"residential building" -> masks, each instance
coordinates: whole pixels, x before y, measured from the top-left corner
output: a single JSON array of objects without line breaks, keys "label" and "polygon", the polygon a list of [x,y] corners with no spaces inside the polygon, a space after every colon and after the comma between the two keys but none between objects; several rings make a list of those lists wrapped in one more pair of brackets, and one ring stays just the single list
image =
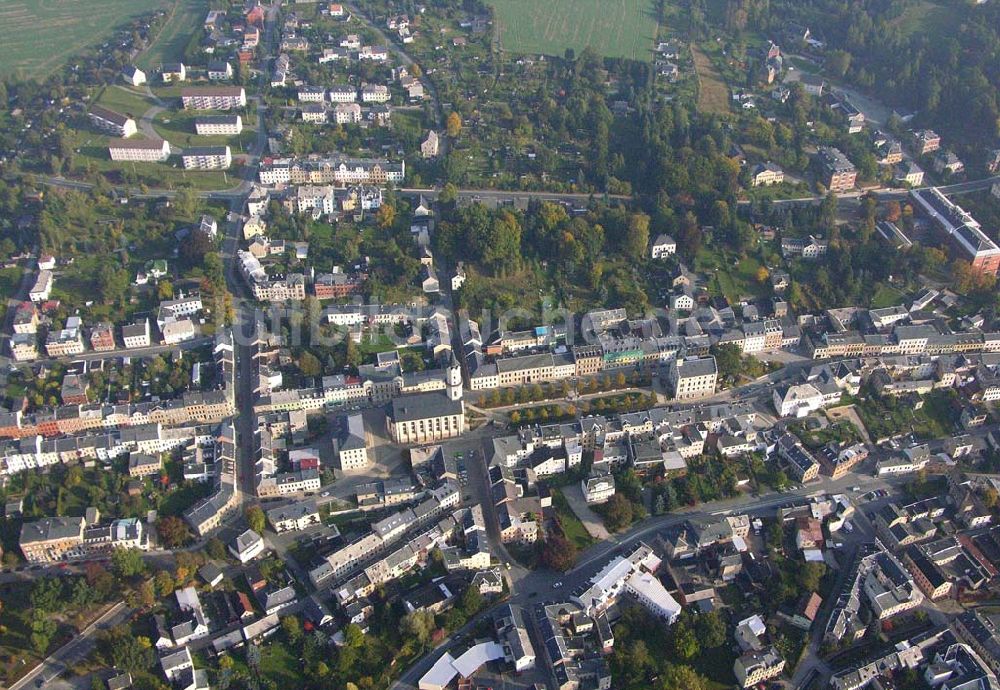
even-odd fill
[{"label": "residential building", "polygon": [[775,184],[781,184],[784,180],[784,174],[782,169],[777,165],[771,162],[766,162],[755,165],[751,171],[751,182],[753,187],[762,186],[767,186]]},{"label": "residential building", "polygon": [[804,483],[817,478],[819,473],[820,465],[812,455],[793,434],[787,433],[779,438],[776,445],[778,456],[795,480]]},{"label": "residential building", "polygon": [[108,322],[100,322],[91,329],[90,342],[92,350],[96,352],[105,352],[114,350],[116,347],[113,325]]},{"label": "residential building", "polygon": [[45,518],[23,524],[19,539],[19,546],[26,560],[30,563],[49,563],[63,560],[68,552],[76,548],[82,543],[85,524],[83,517]]},{"label": "residential building", "polygon": [[367,103],[386,103],[391,99],[391,94],[388,87],[384,85],[364,84],[361,89],[361,101]]},{"label": "residential building", "polygon": [[33,302],[29,301],[20,303],[14,308],[14,313],[12,326],[14,334],[37,334],[39,323],[39,311]]},{"label": "residential building", "polygon": [[[334,108],[334,113],[336,124],[356,124],[362,121],[362,110],[360,104],[353,103],[337,103]],[[305,118],[305,110],[303,110],[303,118]]]},{"label": "residential building", "polygon": [[821,171],[824,176],[823,181],[828,190],[834,192],[843,192],[854,188],[856,182],[857,172],[855,166],[839,149],[832,147],[821,147],[818,152],[817,158]]},{"label": "residential building", "polygon": [[245,88],[237,86],[215,86],[211,87],[191,87],[182,89],[181,94],[184,109],[205,110],[228,110],[243,107],[247,104]]},{"label": "residential building", "polygon": [[122,76],[125,82],[133,86],[139,86],[146,83],[146,76],[144,72],[133,65],[128,65],[122,69]]},{"label": "residential building", "polygon": [[421,144],[421,153],[423,158],[427,159],[437,157],[439,150],[439,137],[435,130],[430,130],[425,140]]},{"label": "residential building", "polygon": [[677,246],[676,241],[670,236],[665,234],[661,234],[656,237],[651,246],[651,258],[655,260],[671,255],[675,254],[677,250]]},{"label": "residential building", "polygon": [[161,326],[161,331],[162,343],[166,345],[172,345],[189,340],[195,339],[196,334],[194,324],[189,318],[180,318],[166,323]]},{"label": "residential building", "polygon": [[902,162],[896,165],[893,170],[893,180],[898,184],[904,184],[913,187],[917,187],[922,185],[924,180],[924,170],[913,161]]},{"label": "residential building", "polygon": [[231,64],[227,61],[213,61],[208,64],[207,71],[207,78],[212,81],[229,80],[233,78],[233,69]]},{"label": "residential building", "polygon": [[953,151],[940,151],[935,156],[933,160],[933,165],[936,172],[940,174],[947,173],[951,175],[958,175],[965,171],[964,164]]},{"label": "residential building", "polygon": [[31,302],[36,303],[48,300],[50,296],[53,283],[53,274],[51,270],[40,270],[29,292],[29,298]]},{"label": "residential building", "polygon": [[231,148],[226,146],[191,147],[184,150],[182,154],[182,162],[185,169],[207,170],[228,169],[232,163]]},{"label": "residential building", "polygon": [[245,564],[252,560],[262,553],[264,549],[264,542],[262,537],[255,531],[248,529],[237,536],[232,544],[228,547],[230,552],[242,563]]},{"label": "residential building", "polygon": [[297,531],[311,526],[320,524],[320,517],[315,499],[309,499],[268,510],[267,515],[268,521],[276,532]]},{"label": "residential building", "polygon": [[260,184],[270,185],[285,184],[340,184],[345,185],[368,184],[382,185],[389,181],[395,184],[402,183],[405,177],[405,162],[395,164],[386,160],[376,159],[358,159],[334,157],[329,158],[311,157],[292,159],[264,159],[258,173]]},{"label": "residential building", "polygon": [[773,393],[773,404],[779,417],[804,417],[824,407],[825,403],[825,397],[816,387],[808,383],[795,385],[776,387]]},{"label": "residential building", "polygon": [[93,105],[88,112],[89,119],[100,129],[111,134],[116,137],[127,138],[137,133],[137,128],[135,120],[130,115],[124,115],[98,105]]},{"label": "residential building", "polygon": [[327,92],[330,101],[334,103],[351,103],[356,102],[358,93],[355,87],[347,85],[332,85]]},{"label": "residential building", "polygon": [[161,73],[161,77],[164,83],[172,83],[186,80],[187,76],[186,66],[182,63],[166,63],[162,65]]},{"label": "residential building", "polygon": [[301,120],[306,123],[313,124],[326,124],[328,121],[328,114],[324,104],[308,103],[302,106],[300,113]]},{"label": "residential building", "polygon": [[122,327],[122,338],[126,349],[132,349],[149,347],[152,344],[151,339],[149,318],[145,318],[138,322]]},{"label": "residential building", "polygon": [[159,139],[127,139],[115,138],[108,141],[108,149],[111,160],[116,161],[151,162],[161,162],[167,160],[171,153],[170,145],[167,141]]},{"label": "residential building", "polygon": [[9,341],[9,348],[12,359],[19,362],[36,360],[39,355],[36,337],[34,334],[14,334]]},{"label": "residential building", "polygon": [[769,647],[762,651],[750,651],[737,658],[732,669],[741,688],[749,688],[777,677],[784,671],[785,661],[774,647]]},{"label": "residential building", "polygon": [[614,476],[610,473],[593,470],[589,477],[581,481],[581,488],[587,504],[601,504],[607,502],[615,493],[615,485]]},{"label": "residential building", "polygon": [[302,86],[298,88],[297,97],[300,102],[323,103],[326,97],[326,91],[324,87],[308,86]]},{"label": "residential building", "polygon": [[922,156],[939,150],[941,143],[941,138],[934,130],[925,129],[911,132],[911,136],[910,141],[914,155],[918,156]]},{"label": "residential building", "polygon": [[973,268],[983,273],[996,275],[1000,269],[1000,247],[984,233],[980,224],[966,211],[946,197],[936,188],[911,190],[910,197],[914,203],[915,210],[931,219],[936,229],[943,235],[960,254],[962,258],[970,262]]},{"label": "residential building", "polygon": [[336,440],[336,448],[342,471],[348,471],[366,468],[370,465],[368,450],[367,430],[365,428],[363,414],[358,413],[347,416],[343,421],[342,429]]},{"label": "residential building", "polygon": [[159,474],[162,466],[162,462],[159,454],[155,455],[143,453],[131,453],[129,457],[128,466],[128,472],[131,477],[145,477]]},{"label": "residential building", "polygon": [[61,357],[69,355],[83,354],[85,348],[82,339],[79,327],[68,327],[62,329],[54,330],[50,330],[47,335],[45,345],[47,353],[49,357]]},{"label": "residential building", "polygon": [[782,237],[781,246],[783,256],[787,258],[801,258],[809,260],[813,260],[826,254],[830,245],[827,240],[819,239],[811,235],[807,238]]},{"label": "residential building", "polygon": [[710,356],[671,360],[667,374],[669,387],[673,398],[677,400],[689,400],[714,394],[716,385],[718,372],[715,357]]},{"label": "residential building", "polygon": [[243,129],[242,117],[238,114],[231,115],[211,116],[200,116],[195,119],[195,129],[197,134],[201,136],[224,136],[235,135],[241,133]]}]

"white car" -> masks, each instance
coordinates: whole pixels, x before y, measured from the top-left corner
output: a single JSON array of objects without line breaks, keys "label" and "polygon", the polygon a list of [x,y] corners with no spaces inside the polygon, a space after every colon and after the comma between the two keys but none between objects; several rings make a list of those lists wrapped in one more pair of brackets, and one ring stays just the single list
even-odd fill
[{"label": "white car", "polygon": [[559,582],[554,583],[553,588],[556,589],[560,588],[563,584],[562,581],[557,581]]}]

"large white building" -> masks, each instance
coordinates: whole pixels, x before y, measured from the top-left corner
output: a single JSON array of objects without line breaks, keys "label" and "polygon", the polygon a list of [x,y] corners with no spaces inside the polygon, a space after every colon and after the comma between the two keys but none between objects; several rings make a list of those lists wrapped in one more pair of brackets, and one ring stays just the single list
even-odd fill
[{"label": "large white building", "polygon": [[129,139],[115,138],[108,141],[108,146],[110,158],[115,161],[154,162],[161,162],[168,159],[171,152],[169,143],[165,140],[159,139]]},{"label": "large white building", "polygon": [[238,113],[233,115],[205,116],[196,118],[195,123],[195,130],[198,135],[206,136],[235,135],[241,133],[243,129],[243,125],[241,117]]},{"label": "large white building", "polygon": [[680,605],[666,590],[654,574],[661,562],[648,545],[639,543],[630,554],[615,557],[590,579],[588,587],[573,599],[591,616],[605,611],[617,602],[623,593],[628,593],[653,613],[670,623],[675,621],[681,610]]},{"label": "large white building", "polygon": [[825,400],[823,393],[810,383],[775,388],[773,394],[773,404],[779,417],[804,417],[818,410],[823,408]]},{"label": "large white building", "polygon": [[263,539],[257,532],[249,529],[238,535],[234,541],[229,547],[230,552],[243,564],[247,563],[255,558],[263,552],[265,547]]},{"label": "large white building", "polygon": [[98,105],[93,105],[89,111],[88,116],[92,123],[99,128],[117,137],[127,138],[137,133],[137,128],[135,120],[130,116],[121,114]]},{"label": "large white building", "polygon": [[185,149],[181,155],[184,169],[204,170],[227,169],[232,165],[231,148],[226,146],[192,147]]},{"label": "large white building", "polygon": [[392,400],[387,416],[388,431],[391,439],[398,444],[421,444],[435,442],[460,436],[465,432],[464,404],[462,400],[453,400],[446,392],[437,391],[399,397]]},{"label": "large white building", "polygon": [[358,413],[348,416],[344,421],[343,428],[337,439],[337,451],[342,471],[347,471],[366,468],[370,463],[367,445],[367,432],[365,428],[363,415]]},{"label": "large white building", "polygon": [[258,174],[260,183],[266,185],[293,184],[372,184],[381,185],[391,182],[397,184],[402,183],[405,177],[405,162],[393,163],[383,159],[365,159],[334,157],[326,158],[314,156],[304,158],[268,159],[262,162]]},{"label": "large white building", "polygon": [[54,279],[52,271],[48,270],[41,270],[29,292],[29,298],[31,302],[35,303],[44,301],[49,299]]},{"label": "large white building", "polygon": [[668,372],[668,382],[672,397],[678,400],[685,400],[714,395],[717,379],[717,370],[716,359],[712,356],[672,360]]},{"label": "large white building", "polygon": [[243,87],[235,86],[214,86],[212,87],[193,87],[182,89],[181,96],[184,109],[192,110],[229,110],[246,106],[246,94]]}]

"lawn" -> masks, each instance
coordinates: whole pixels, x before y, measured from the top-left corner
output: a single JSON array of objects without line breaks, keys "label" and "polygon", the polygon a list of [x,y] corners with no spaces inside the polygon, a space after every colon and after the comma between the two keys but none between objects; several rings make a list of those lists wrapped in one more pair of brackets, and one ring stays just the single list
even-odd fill
[{"label": "lawn", "polygon": [[71,57],[88,47],[97,45],[131,17],[145,14],[156,9],[170,6],[171,0],[4,0],[0,5],[0,42],[3,58],[0,62],[0,74],[43,77],[50,73]]},{"label": "lawn", "polygon": [[244,152],[251,146],[256,136],[256,132],[246,129],[238,135],[199,136],[195,131],[195,120],[199,115],[186,111],[162,111],[155,116],[152,123],[155,131],[174,146],[185,148],[196,146],[203,146],[230,145],[234,155]]},{"label": "lawn", "polygon": [[118,85],[112,85],[104,88],[96,99],[97,103],[105,107],[120,113],[132,115],[137,120],[150,108],[156,104],[140,92]]},{"label": "lawn", "polygon": [[908,36],[919,32],[925,35],[940,37],[950,33],[955,27],[955,19],[957,14],[943,4],[929,0],[919,0],[905,9],[899,17],[889,23],[898,28]]},{"label": "lawn", "polygon": [[729,90],[718,71],[710,59],[698,45],[691,45],[694,64],[698,79],[698,98],[697,107],[700,112],[712,114],[729,114]]},{"label": "lawn", "polygon": [[579,518],[575,515],[561,491],[554,490],[552,494],[554,506],[559,519],[559,523],[566,538],[582,550],[594,543],[594,541]]},{"label": "lawn", "polygon": [[109,137],[90,131],[77,130],[68,132],[73,149],[78,153],[74,164],[81,170],[88,168],[93,171],[105,174],[111,183],[135,187],[143,184],[152,189],[175,189],[186,187],[200,191],[231,189],[240,183],[240,170],[237,165],[227,173],[223,171],[183,171],[179,156],[173,156],[165,163],[141,162],[117,162],[110,159],[107,146]]},{"label": "lawn", "polygon": [[15,297],[22,278],[22,268],[13,265],[12,267],[0,269],[0,305],[6,305],[7,300]]},{"label": "lawn", "polygon": [[734,255],[707,247],[701,247],[695,259],[695,270],[708,276],[709,289],[712,294],[720,294],[726,297],[731,303],[735,303],[747,297],[764,296],[767,292],[764,285],[757,280],[757,274],[762,265],[758,259],[752,256],[737,259]]},{"label": "lawn", "polygon": [[872,298],[872,308],[884,308],[904,304],[905,296],[902,292],[895,288],[885,284],[881,284]]},{"label": "lawn", "polygon": [[156,70],[165,62],[178,62],[183,57],[186,46],[193,36],[200,36],[200,28],[209,8],[207,0],[174,0],[167,21],[154,41],[136,60],[137,66],[145,70]]},{"label": "lawn", "polygon": [[589,46],[603,56],[626,58],[645,62],[650,60],[658,22],[655,2],[650,0],[552,0],[541,4],[532,0],[487,0],[495,9],[498,37],[503,48],[511,52],[562,56],[567,49],[573,48],[577,53]]}]

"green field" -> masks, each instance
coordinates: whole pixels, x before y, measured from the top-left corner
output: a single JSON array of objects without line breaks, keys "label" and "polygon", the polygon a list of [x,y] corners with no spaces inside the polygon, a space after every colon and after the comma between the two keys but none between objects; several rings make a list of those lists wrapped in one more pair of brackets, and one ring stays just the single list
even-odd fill
[{"label": "green field", "polygon": [[43,77],[54,70],[69,58],[90,46],[99,45],[112,31],[130,18],[162,7],[169,8],[175,1],[188,2],[193,0],[1,0],[0,5],[0,74],[12,74],[28,77]]},{"label": "green field", "polygon": [[138,67],[148,71],[157,71],[164,62],[180,62],[186,47],[192,36],[199,30],[208,11],[208,0],[176,0],[172,4],[172,9],[167,21],[153,42],[136,60]]},{"label": "green field", "polygon": [[107,108],[123,114],[129,114],[138,121],[155,103],[137,90],[121,85],[116,85],[105,86],[94,102]]},{"label": "green field", "polygon": [[643,61],[650,61],[658,24],[654,0],[551,0],[541,3],[534,0],[488,0],[495,10],[499,40],[504,49],[513,52],[562,56],[568,47],[578,52],[589,46],[605,57],[620,57]]}]

